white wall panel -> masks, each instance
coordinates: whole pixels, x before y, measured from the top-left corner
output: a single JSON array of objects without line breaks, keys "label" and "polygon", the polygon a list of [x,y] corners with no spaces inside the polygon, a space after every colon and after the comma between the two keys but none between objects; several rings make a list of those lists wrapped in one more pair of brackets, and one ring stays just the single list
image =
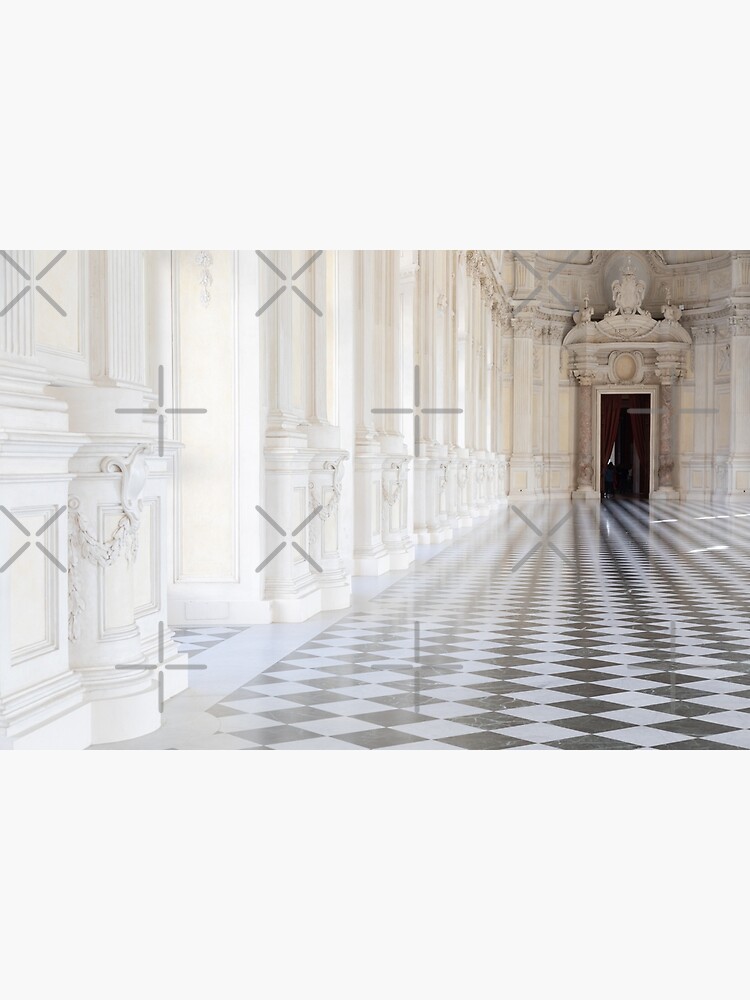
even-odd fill
[{"label": "white wall panel", "polygon": [[176,408],[205,408],[208,413],[177,416],[175,420],[175,437],[185,445],[178,457],[179,474],[177,501],[178,560],[176,581],[234,581],[237,577],[237,481],[236,375],[237,367],[237,336],[234,256],[231,252],[212,251],[210,299],[206,305],[201,300],[196,251],[181,251],[175,255]]}]

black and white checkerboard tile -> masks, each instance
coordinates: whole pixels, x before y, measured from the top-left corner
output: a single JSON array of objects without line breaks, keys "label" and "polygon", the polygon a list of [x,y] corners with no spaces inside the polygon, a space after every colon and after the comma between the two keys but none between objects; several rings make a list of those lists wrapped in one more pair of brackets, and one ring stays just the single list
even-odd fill
[{"label": "black and white checkerboard tile", "polygon": [[[750,749],[750,519],[747,511],[683,505],[614,502],[576,505],[566,523],[549,536],[546,543],[525,559],[539,538],[513,510],[499,514],[428,562],[418,565],[359,612],[349,614],[209,709],[216,718],[232,717],[231,733],[252,748],[319,749]],[[569,507],[537,505],[524,510],[542,532],[551,531]]]},{"label": "black and white checkerboard tile", "polygon": [[182,652],[188,654],[188,660],[193,659],[199,654],[220,644],[230,638],[245,631],[248,626],[223,626],[221,627],[202,627],[188,628],[180,627],[174,629],[174,639]]}]

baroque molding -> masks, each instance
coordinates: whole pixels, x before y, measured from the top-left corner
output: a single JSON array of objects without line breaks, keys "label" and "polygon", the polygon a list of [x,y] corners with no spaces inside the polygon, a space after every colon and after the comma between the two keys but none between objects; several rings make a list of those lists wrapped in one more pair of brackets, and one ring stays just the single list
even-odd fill
[{"label": "baroque molding", "polygon": [[201,288],[200,295],[200,303],[207,308],[211,300],[210,288],[213,283],[213,278],[210,269],[213,264],[213,259],[209,251],[205,250],[199,250],[195,258],[195,263],[201,269],[198,281]]},{"label": "baroque molding", "polygon": [[438,483],[438,489],[440,494],[444,493],[447,487],[448,482],[449,470],[452,460],[448,458],[448,461],[440,463],[440,477]]},{"label": "baroque molding", "polygon": [[485,251],[475,250],[469,250],[465,252],[466,270],[472,282],[479,285],[484,300],[490,311],[499,315],[501,322],[505,323],[511,318],[512,311],[504,291],[500,285],[491,262]]},{"label": "baroque molding", "polygon": [[460,465],[457,475],[457,483],[459,492],[463,491],[467,484],[469,476],[470,463],[464,460]]},{"label": "baroque molding", "polygon": [[382,487],[382,497],[384,502],[383,513],[384,520],[387,515],[387,510],[395,505],[400,498],[404,482],[402,474],[408,467],[409,457],[404,457],[390,463],[389,470],[396,473],[393,483],[393,488],[390,490],[384,474],[381,485]]},{"label": "baroque molding", "polygon": [[[317,492],[316,485],[312,480],[308,483],[310,511],[319,510],[319,517],[323,522],[337,514],[343,490],[342,483],[344,472],[344,464],[347,459],[348,455],[343,455],[334,461],[326,460],[322,467],[324,471],[332,473],[331,493],[327,501],[323,503],[322,495]],[[315,544],[318,539],[316,518],[310,524],[310,543]]]},{"label": "baroque molding", "polygon": [[69,615],[68,620],[69,640],[74,643],[80,639],[80,618],[87,607],[82,594],[81,563],[85,562],[104,568],[111,566],[123,555],[128,563],[135,561],[138,551],[138,534],[143,506],[141,496],[148,474],[144,455],[152,450],[149,444],[140,444],[135,447],[127,457],[109,456],[103,459],[100,466],[102,473],[120,472],[121,478],[121,492],[120,503],[123,511],[110,538],[102,543],[91,529],[87,518],[81,511],[80,497],[72,496],[69,501],[68,541],[69,545],[68,572]]}]

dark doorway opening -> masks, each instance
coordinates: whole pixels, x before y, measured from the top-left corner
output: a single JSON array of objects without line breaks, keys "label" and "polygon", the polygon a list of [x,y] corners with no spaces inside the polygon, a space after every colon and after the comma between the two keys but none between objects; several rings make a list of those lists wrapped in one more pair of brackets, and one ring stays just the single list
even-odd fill
[{"label": "dark doorway opening", "polygon": [[[649,394],[601,394],[601,421],[600,462],[601,474],[600,491],[602,497],[622,495],[648,498],[650,490],[650,415],[651,398]],[[608,469],[611,461],[613,468]]]}]

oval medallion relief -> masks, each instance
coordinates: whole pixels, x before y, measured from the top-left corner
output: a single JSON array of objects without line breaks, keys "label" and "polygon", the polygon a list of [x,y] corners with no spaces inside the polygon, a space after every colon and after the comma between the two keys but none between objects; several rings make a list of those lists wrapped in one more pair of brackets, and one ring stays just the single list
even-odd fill
[{"label": "oval medallion relief", "polygon": [[643,381],[643,359],[640,352],[625,352],[621,353],[613,352],[609,359],[609,369],[610,381],[617,383],[631,383]]}]

